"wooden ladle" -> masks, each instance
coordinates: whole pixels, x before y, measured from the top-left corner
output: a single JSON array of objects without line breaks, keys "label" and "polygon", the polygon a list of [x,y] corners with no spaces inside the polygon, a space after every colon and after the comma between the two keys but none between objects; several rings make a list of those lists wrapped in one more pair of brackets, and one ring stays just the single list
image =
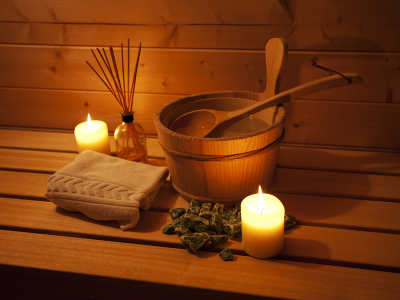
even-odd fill
[{"label": "wooden ladle", "polygon": [[176,119],[169,127],[170,130],[183,134],[196,137],[200,137],[211,138],[220,137],[226,129],[235,123],[255,113],[273,106],[275,106],[306,95],[331,88],[352,84],[359,84],[363,82],[360,76],[356,73],[345,73],[344,76],[350,80],[350,81],[339,75],[334,75],[325,77],[296,87],[239,110],[231,111],[221,111],[206,109],[195,110],[187,113]]},{"label": "wooden ladle", "polygon": [[[280,82],[286,64],[288,48],[285,40],[280,38],[273,38],[268,41],[265,50],[267,78],[267,83],[265,91],[261,95],[261,97],[266,99],[278,94]],[[169,127],[172,130],[182,134],[200,137],[205,137],[213,127],[217,119],[213,117],[215,111],[215,115],[217,115],[218,111],[204,110],[196,110],[182,116],[174,121]]]}]

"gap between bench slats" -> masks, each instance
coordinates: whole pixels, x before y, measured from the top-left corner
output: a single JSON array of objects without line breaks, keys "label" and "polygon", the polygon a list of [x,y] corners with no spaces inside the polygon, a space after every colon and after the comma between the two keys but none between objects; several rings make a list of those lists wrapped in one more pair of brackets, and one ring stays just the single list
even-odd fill
[{"label": "gap between bench slats", "polygon": [[[353,228],[368,228],[380,231],[385,230],[392,231],[396,231],[400,230],[400,222],[397,222],[397,217],[400,213],[400,204],[393,202],[360,200],[354,199],[324,197],[309,195],[283,194],[277,194],[281,197],[287,213],[295,215],[301,222],[306,222],[306,224],[323,224],[333,226],[341,226]],[[25,198],[30,199],[45,200],[44,194],[49,176],[48,174],[43,174],[7,171],[0,171],[0,195],[11,197]],[[188,205],[186,201],[173,189],[171,184],[165,184],[160,190],[152,206],[152,210],[168,211],[171,207],[184,207]],[[314,188],[315,183],[312,181],[308,183],[309,187],[309,192],[312,193]],[[285,188],[273,192],[274,194],[279,192],[284,194]],[[289,185],[286,190],[291,188]],[[317,178],[319,174],[315,174]]]},{"label": "gap between bench slats", "polygon": [[[130,281],[132,288],[139,289],[142,281],[157,284],[168,284],[176,287],[187,286],[196,288],[276,297],[306,299],[314,298],[325,299],[361,298],[366,299],[397,299],[400,289],[399,284],[400,274],[385,272],[276,260],[261,260],[246,256],[236,255],[234,262],[223,262],[216,253],[199,251],[194,256],[185,250],[161,247],[85,239],[19,232],[0,231],[0,264],[7,266],[12,265],[18,267],[42,269],[61,272],[61,277],[66,273],[93,275]],[[96,294],[101,288],[91,290],[91,297],[105,297]],[[73,289],[80,293],[88,293],[87,289],[83,291]]]},{"label": "gap between bench slats", "polygon": [[[16,148],[30,150],[44,150],[60,152],[70,152],[70,154],[78,154],[78,150],[74,134],[71,132],[55,132],[11,129],[0,129],[0,147],[5,148]],[[162,150],[158,143],[158,140],[154,138],[147,138],[148,153],[150,157],[164,158]],[[110,135],[109,137],[111,152],[115,154],[116,153],[115,146],[114,137]]]},{"label": "gap between bench slats", "polygon": [[[285,208],[286,213],[294,215],[300,224],[304,224],[318,226],[326,226],[338,228],[394,233],[400,233],[400,223],[398,217],[400,214],[400,204],[391,202],[375,201],[340,198],[279,193],[271,193],[281,200]],[[165,184],[160,190],[152,206],[151,210],[167,212],[171,208],[183,207],[188,208],[188,202],[176,192],[170,184]]]},{"label": "gap between bench slats", "polygon": [[[9,129],[0,129],[0,156],[8,158],[0,160],[0,168],[50,171],[54,172],[73,160],[77,154],[77,148],[75,139],[73,133]],[[296,146],[296,144],[286,145],[283,143],[280,148],[280,151],[277,163],[278,166],[288,168],[300,168],[305,169],[362,173],[389,175],[400,175],[400,153],[391,152],[365,151],[361,149],[357,150],[335,149],[320,148],[313,146],[302,145]],[[148,152],[152,164],[157,164],[156,159],[164,159],[164,154],[156,138],[147,138]],[[112,137],[110,135],[110,144],[115,155],[115,145]]]},{"label": "gap between bench slats", "polygon": [[[400,188],[400,177],[395,176],[375,175],[335,172],[295,169],[277,168],[274,183],[268,192],[277,193],[275,192],[322,196],[337,197],[399,202]],[[42,197],[46,187],[49,174],[43,174],[0,170],[0,177],[3,181],[3,187],[1,187],[0,194],[17,195],[35,197]]]},{"label": "gap between bench slats", "polygon": [[[102,222],[93,220],[80,213],[68,212],[49,202],[30,201],[15,199],[0,198],[0,227],[4,229],[13,229],[18,231],[41,232],[59,235],[81,237],[114,241],[119,241],[185,249],[176,235],[165,235],[160,231],[164,226],[172,221],[168,213],[163,212],[145,211],[140,211],[140,220],[134,228],[128,231],[121,231],[116,221]],[[400,272],[400,258],[397,253],[400,246],[400,235],[356,231],[352,230],[334,229],[299,225],[285,232],[285,247],[282,253],[278,258],[299,261],[356,267],[378,270],[388,270]],[[203,247],[204,251],[219,252],[229,246],[236,254],[247,255],[242,249],[241,239],[239,238],[216,247],[210,246]]]}]

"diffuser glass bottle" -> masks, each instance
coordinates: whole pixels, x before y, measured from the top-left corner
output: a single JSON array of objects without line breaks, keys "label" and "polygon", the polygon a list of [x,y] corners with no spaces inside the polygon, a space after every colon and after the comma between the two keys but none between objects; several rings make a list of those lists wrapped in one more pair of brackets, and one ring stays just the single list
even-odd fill
[{"label": "diffuser glass bottle", "polygon": [[140,124],[134,121],[133,111],[128,113],[121,113],[122,119],[122,123],[115,130],[114,134],[117,156],[124,159],[132,161],[147,163],[148,161],[147,151],[146,136],[145,132]]}]

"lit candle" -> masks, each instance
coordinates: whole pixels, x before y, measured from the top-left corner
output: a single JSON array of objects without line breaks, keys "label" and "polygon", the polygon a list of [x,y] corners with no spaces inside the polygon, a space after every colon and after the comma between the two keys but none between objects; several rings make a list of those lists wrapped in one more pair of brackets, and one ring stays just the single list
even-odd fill
[{"label": "lit candle", "polygon": [[83,122],[76,126],[74,131],[79,153],[85,150],[91,150],[109,155],[111,154],[108,133],[108,129],[106,123],[98,120],[91,120],[89,113],[87,122]]},{"label": "lit candle", "polygon": [[243,200],[241,204],[242,232],[242,242],[243,250],[248,254],[257,258],[269,258],[278,254],[282,251],[284,243],[284,207],[278,198],[269,194],[263,194],[259,186],[259,194],[250,195]]}]

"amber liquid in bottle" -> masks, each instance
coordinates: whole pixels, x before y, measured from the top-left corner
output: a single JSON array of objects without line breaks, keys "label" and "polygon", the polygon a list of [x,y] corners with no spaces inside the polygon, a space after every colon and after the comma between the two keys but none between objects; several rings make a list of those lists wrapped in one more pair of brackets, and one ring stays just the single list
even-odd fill
[{"label": "amber liquid in bottle", "polygon": [[147,163],[148,161],[147,151],[146,136],[145,132],[141,125],[135,122],[133,117],[133,113],[121,113],[122,119],[122,123],[115,130],[114,134],[117,156],[126,160]]}]

